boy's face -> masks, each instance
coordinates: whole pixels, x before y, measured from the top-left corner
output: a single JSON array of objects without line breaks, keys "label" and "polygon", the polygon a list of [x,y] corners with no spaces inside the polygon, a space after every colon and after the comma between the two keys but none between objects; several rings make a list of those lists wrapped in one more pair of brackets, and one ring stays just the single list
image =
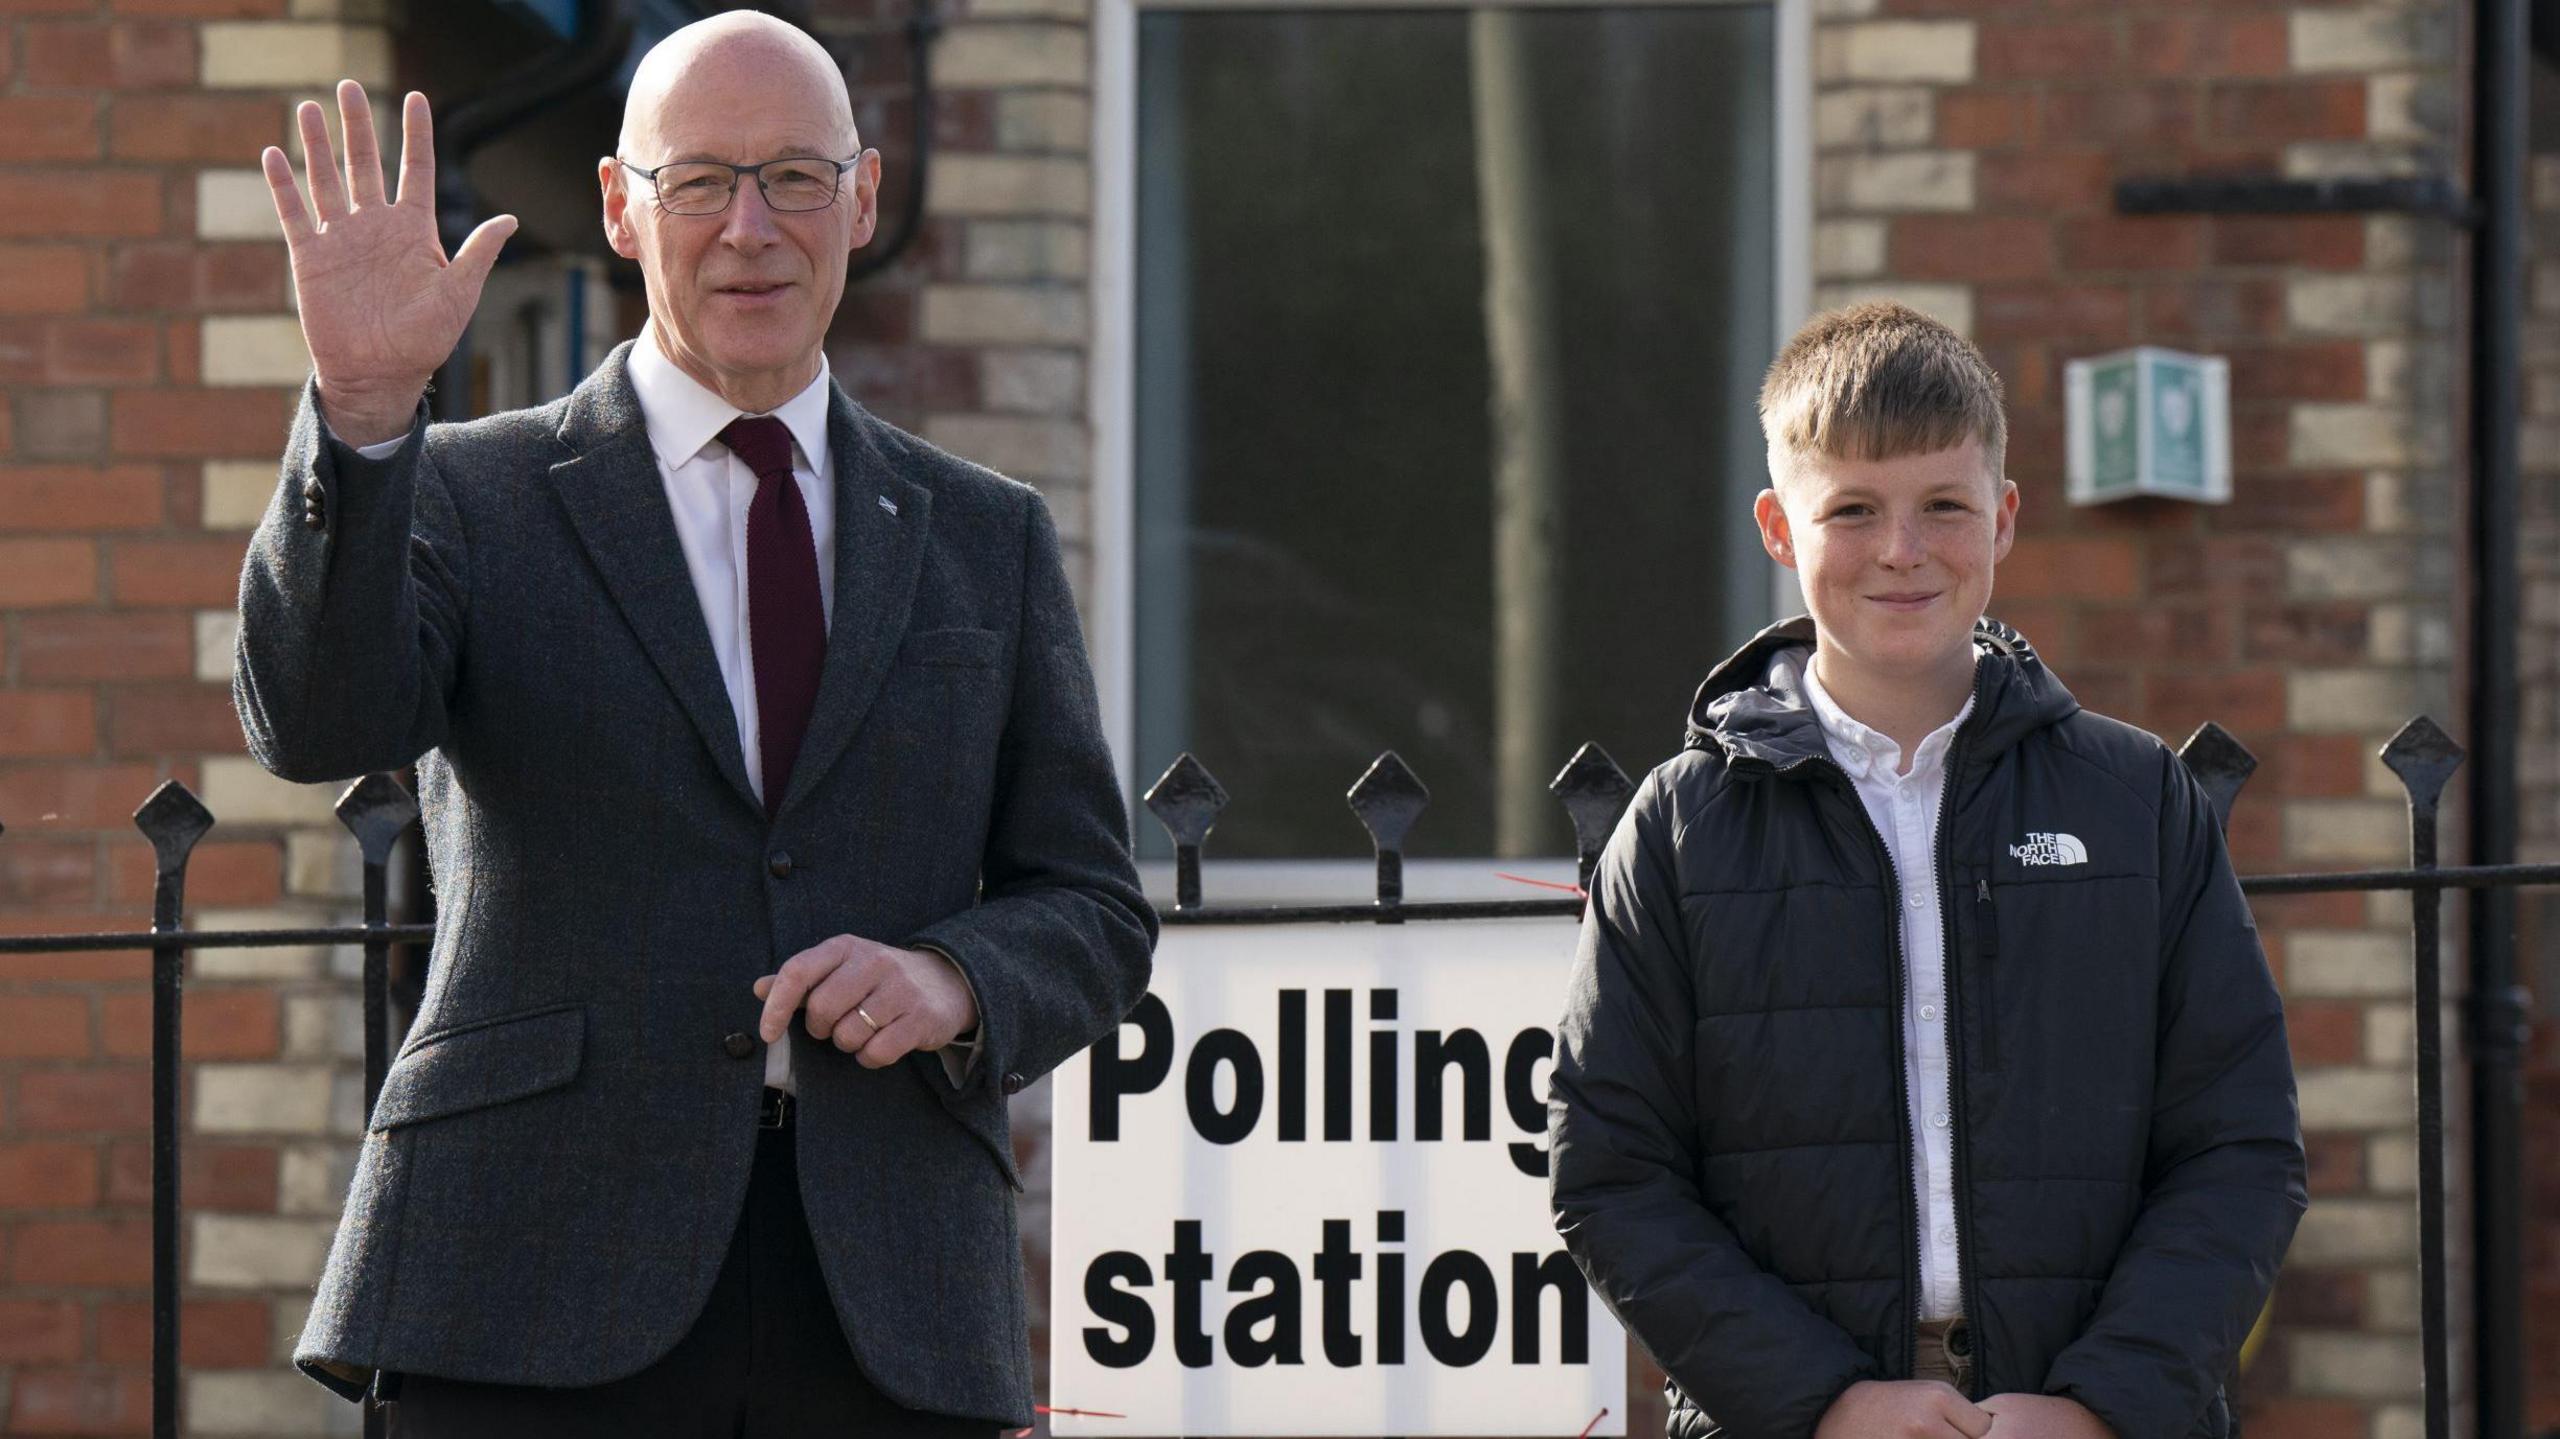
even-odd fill
[{"label": "boy's face", "polygon": [[1969,636],[1991,598],[1994,568],[2014,542],[2017,486],[1992,473],[1978,437],[1945,451],[1880,460],[1846,460],[1817,455],[1786,456],[1776,489],[1761,492],[1755,508],[1765,548],[1775,561],[1797,571],[1829,665],[1843,661],[1873,679],[1924,678],[1969,659]]}]

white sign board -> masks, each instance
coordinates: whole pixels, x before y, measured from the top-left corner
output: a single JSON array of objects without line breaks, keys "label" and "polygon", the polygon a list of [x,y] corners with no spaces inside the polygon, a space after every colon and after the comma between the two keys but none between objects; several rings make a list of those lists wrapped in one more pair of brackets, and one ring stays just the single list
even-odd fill
[{"label": "white sign board", "polygon": [[1117,1033],[1060,1068],[1054,1086],[1050,1406],[1057,1435],[1536,1435],[1624,1435],[1626,1342],[1563,1250],[1547,1209],[1544,1098],[1576,933],[1570,920],[1487,920],[1403,924],[1166,928],[1149,996]]}]

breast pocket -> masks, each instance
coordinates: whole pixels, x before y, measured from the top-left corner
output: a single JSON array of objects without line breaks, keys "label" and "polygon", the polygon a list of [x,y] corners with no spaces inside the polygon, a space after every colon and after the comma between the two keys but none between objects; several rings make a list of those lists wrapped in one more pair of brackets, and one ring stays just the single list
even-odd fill
[{"label": "breast pocket", "polygon": [[1002,638],[996,631],[976,628],[941,628],[912,632],[905,637],[898,654],[898,664],[918,666],[992,667],[1001,659]]},{"label": "breast pocket", "polygon": [[865,728],[866,755],[873,763],[873,810],[882,812],[887,823],[908,831],[899,844],[944,834],[952,814],[984,814],[1010,698],[1005,666],[1007,638],[995,630],[953,627],[911,631],[905,638]]}]

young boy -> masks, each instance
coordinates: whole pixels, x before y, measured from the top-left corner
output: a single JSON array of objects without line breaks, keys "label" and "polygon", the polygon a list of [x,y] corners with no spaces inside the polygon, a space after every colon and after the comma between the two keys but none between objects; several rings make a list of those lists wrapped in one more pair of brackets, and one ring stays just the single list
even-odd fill
[{"label": "young boy", "polygon": [[1869,304],[1817,318],[1771,367],[1760,402],[1774,485],[1755,505],[1766,550],[1802,577],[1810,615],[1765,631],[1707,677],[1691,712],[1685,751],[1650,774],[1617,831],[1594,881],[1551,1085],[1551,1187],[1558,1228],[1595,1289],[1667,1373],[1673,1437],[1736,1439],[2186,1439],[2232,1432],[2223,1388],[2305,1204],[2304,1163],[2281,1008],[2207,798],[2152,735],[2082,710],[2017,632],[1982,617],[2016,524],[1999,379],[1971,344],[1913,310]]}]

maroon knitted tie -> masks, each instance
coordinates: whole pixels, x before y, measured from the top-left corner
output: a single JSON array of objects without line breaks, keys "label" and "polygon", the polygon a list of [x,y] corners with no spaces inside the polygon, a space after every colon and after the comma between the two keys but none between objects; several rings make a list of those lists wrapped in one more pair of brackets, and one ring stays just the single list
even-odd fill
[{"label": "maroon knitted tie", "polygon": [[739,417],[724,428],[717,437],[756,473],[759,484],[748,511],[747,540],[749,634],[758,708],[763,800],[769,818],[779,811],[816,697],[825,646],[825,624],[811,521],[791,468],[792,439],[783,421],[768,417]]}]

